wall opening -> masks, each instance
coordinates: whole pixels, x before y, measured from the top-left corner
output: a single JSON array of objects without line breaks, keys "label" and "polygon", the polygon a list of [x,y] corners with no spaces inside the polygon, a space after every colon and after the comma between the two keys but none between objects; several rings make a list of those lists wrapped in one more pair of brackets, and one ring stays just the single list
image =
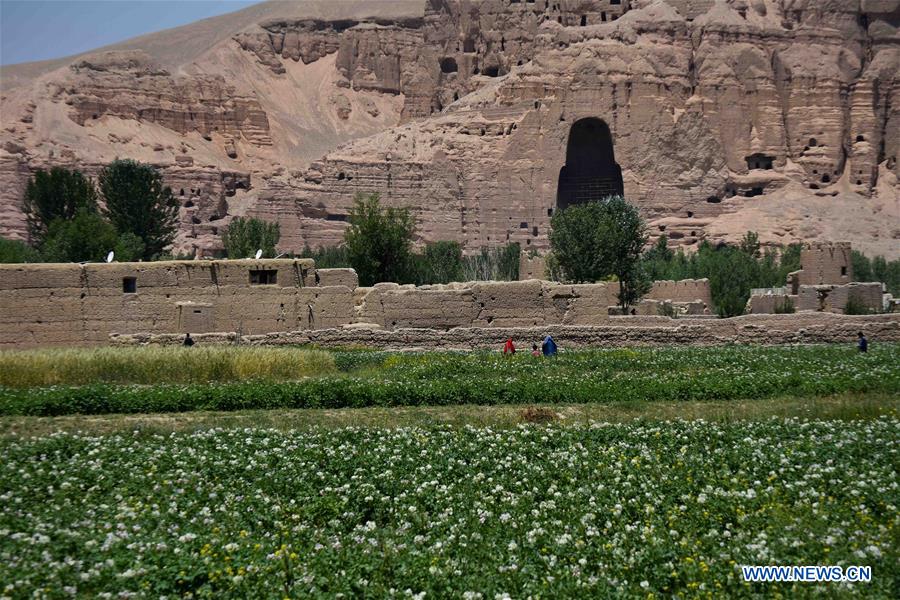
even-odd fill
[{"label": "wall opening", "polygon": [[273,285],[277,284],[277,270],[265,269],[267,270],[249,270],[249,283],[252,285]]},{"label": "wall opening", "polygon": [[133,294],[137,292],[136,277],[124,277],[122,281],[122,285],[123,293],[129,294]]},{"label": "wall opening", "polygon": [[566,162],[560,171],[557,195],[557,207],[563,209],[571,205],[595,201],[613,195],[623,195],[624,191],[621,168],[615,161],[611,131],[605,121],[595,118],[585,118],[577,121],[571,126],[566,153]]},{"label": "wall opening", "polygon": [[772,156],[757,153],[745,157],[749,170],[759,169],[768,170],[773,169],[774,157]]},{"label": "wall opening", "polygon": [[455,59],[451,57],[447,57],[440,60],[440,68],[443,73],[453,73],[458,72],[458,67],[457,63]]}]

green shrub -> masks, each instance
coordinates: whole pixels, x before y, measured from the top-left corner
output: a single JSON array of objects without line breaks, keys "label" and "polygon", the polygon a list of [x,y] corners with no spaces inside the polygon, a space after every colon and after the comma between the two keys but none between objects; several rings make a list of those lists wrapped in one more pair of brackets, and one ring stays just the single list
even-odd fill
[{"label": "green shrub", "polygon": [[370,286],[380,282],[390,282],[403,283],[410,279],[410,260],[414,229],[414,220],[407,208],[381,207],[379,195],[377,193],[368,195],[358,194],[349,215],[349,226],[345,232],[344,241],[350,263],[356,271],[361,285]]},{"label": "green shrub", "polygon": [[517,281],[519,277],[519,268],[521,249],[517,241],[500,247],[484,248],[477,254],[464,257],[463,273],[465,281]]},{"label": "green shrub", "polygon": [[844,309],[844,314],[849,315],[865,315],[877,313],[878,311],[868,306],[857,297],[852,294],[849,297]]},{"label": "green shrub", "polygon": [[38,251],[22,241],[7,239],[0,236],[0,264],[5,263],[33,263],[42,262],[42,257]]},{"label": "green shrub", "polygon": [[280,238],[280,225],[276,222],[272,224],[256,218],[247,218],[237,217],[228,225],[222,237],[227,256],[232,259],[240,259],[254,257],[257,250],[262,250],[262,257],[273,258],[277,255],[276,247]]},{"label": "green shrub", "polygon": [[792,299],[787,297],[781,302],[775,304],[774,309],[775,314],[792,314],[796,312],[794,303]]}]

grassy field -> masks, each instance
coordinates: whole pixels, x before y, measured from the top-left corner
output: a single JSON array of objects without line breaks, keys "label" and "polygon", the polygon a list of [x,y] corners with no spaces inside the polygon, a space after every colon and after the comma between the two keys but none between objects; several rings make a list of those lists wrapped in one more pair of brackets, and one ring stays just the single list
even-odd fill
[{"label": "grassy field", "polygon": [[651,402],[643,401],[577,404],[490,405],[384,407],[344,409],[290,409],[188,412],[144,414],[71,415],[51,417],[0,416],[0,438],[42,436],[57,432],[82,433],[96,435],[139,432],[152,433],[193,432],[216,428],[263,428],[281,431],[357,427],[383,428],[440,426],[509,428],[524,424],[588,425],[593,422],[625,423],[636,420],[650,421],[684,419],[723,423],[774,418],[797,418],[839,420],[866,420],[889,416],[900,417],[900,395],[870,394],[842,394],[834,396],[804,398],[788,397],[756,400]]},{"label": "grassy field", "polygon": [[846,346],[679,348],[569,351],[552,360],[525,355],[505,357],[497,353],[453,353],[322,352],[317,350],[240,348],[200,349],[115,349],[36,353],[3,353],[0,357],[5,388],[0,386],[0,415],[58,416],[72,414],[141,413],[275,409],[524,404],[569,404],[642,402],[727,401],[787,397],[815,398],[840,394],[900,394],[900,344],[878,344],[865,356]]},{"label": "grassy field", "polygon": [[[894,598],[900,582],[896,533],[900,527],[895,470],[900,459],[900,421],[892,416],[863,421],[770,420],[723,423],[674,421],[566,426],[383,428],[357,427],[286,432],[257,428],[166,434],[143,432],[93,436],[66,433],[0,442],[0,592],[9,597],[58,596],[267,598],[344,597],[582,598],[587,597],[847,597]],[[866,584],[748,584],[741,580],[740,565],[870,565],[874,579]]]},{"label": "grassy field", "polygon": [[284,381],[337,372],[333,354],[318,350],[289,348],[208,346],[191,348],[177,347],[151,347],[55,349],[0,352],[0,386],[20,388],[101,383],[125,384],[194,383],[238,381],[249,379],[260,379]]}]

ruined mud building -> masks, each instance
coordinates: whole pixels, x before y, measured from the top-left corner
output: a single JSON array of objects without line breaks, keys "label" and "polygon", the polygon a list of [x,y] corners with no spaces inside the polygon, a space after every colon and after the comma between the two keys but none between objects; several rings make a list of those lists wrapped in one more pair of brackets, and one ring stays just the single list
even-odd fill
[{"label": "ruined mud building", "polygon": [[835,243],[812,242],[804,244],[801,250],[801,269],[788,275],[786,285],[782,287],[754,289],[748,302],[746,312],[751,314],[772,313],[787,310],[844,313],[851,300],[860,309],[873,312],[891,311],[894,304],[890,294],[886,294],[884,285],[879,282],[854,282],[851,255],[851,244],[847,242]]},{"label": "ruined mud building", "polygon": [[[382,283],[362,288],[353,269],[316,269],[312,259],[277,259],[94,264],[0,264],[0,348],[107,344],[111,335],[233,332],[238,336],[340,329],[423,330],[537,328],[559,326],[588,327],[613,324],[633,330],[641,329],[643,318],[659,319],[663,304],[689,318],[707,318],[712,303],[708,280],[659,281],[636,308],[637,316],[615,317],[617,285],[608,283],[571,285],[534,279],[516,282],[473,282],[423,286]],[[791,298],[799,311],[842,312],[847,298],[859,293],[859,300],[874,308],[882,306],[881,284],[853,284],[848,244],[830,246],[808,245],[803,252],[803,270],[790,274],[794,289],[756,295],[750,300],[751,313],[772,312],[779,298]]]}]

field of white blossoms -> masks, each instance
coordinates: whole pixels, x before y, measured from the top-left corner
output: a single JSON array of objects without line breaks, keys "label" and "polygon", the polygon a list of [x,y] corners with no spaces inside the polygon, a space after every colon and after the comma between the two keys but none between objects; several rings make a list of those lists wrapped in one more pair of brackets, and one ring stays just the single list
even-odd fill
[{"label": "field of white blossoms", "polygon": [[[570,427],[342,429],[283,432],[260,429],[212,430],[187,434],[132,433],[104,436],[65,434],[0,441],[0,597],[214,597],[218,598],[371,597],[626,597],[855,596],[895,598],[900,587],[898,558],[900,422],[895,416],[866,421],[647,422]],[[852,584],[745,584],[739,565],[871,565],[873,582]]]}]

